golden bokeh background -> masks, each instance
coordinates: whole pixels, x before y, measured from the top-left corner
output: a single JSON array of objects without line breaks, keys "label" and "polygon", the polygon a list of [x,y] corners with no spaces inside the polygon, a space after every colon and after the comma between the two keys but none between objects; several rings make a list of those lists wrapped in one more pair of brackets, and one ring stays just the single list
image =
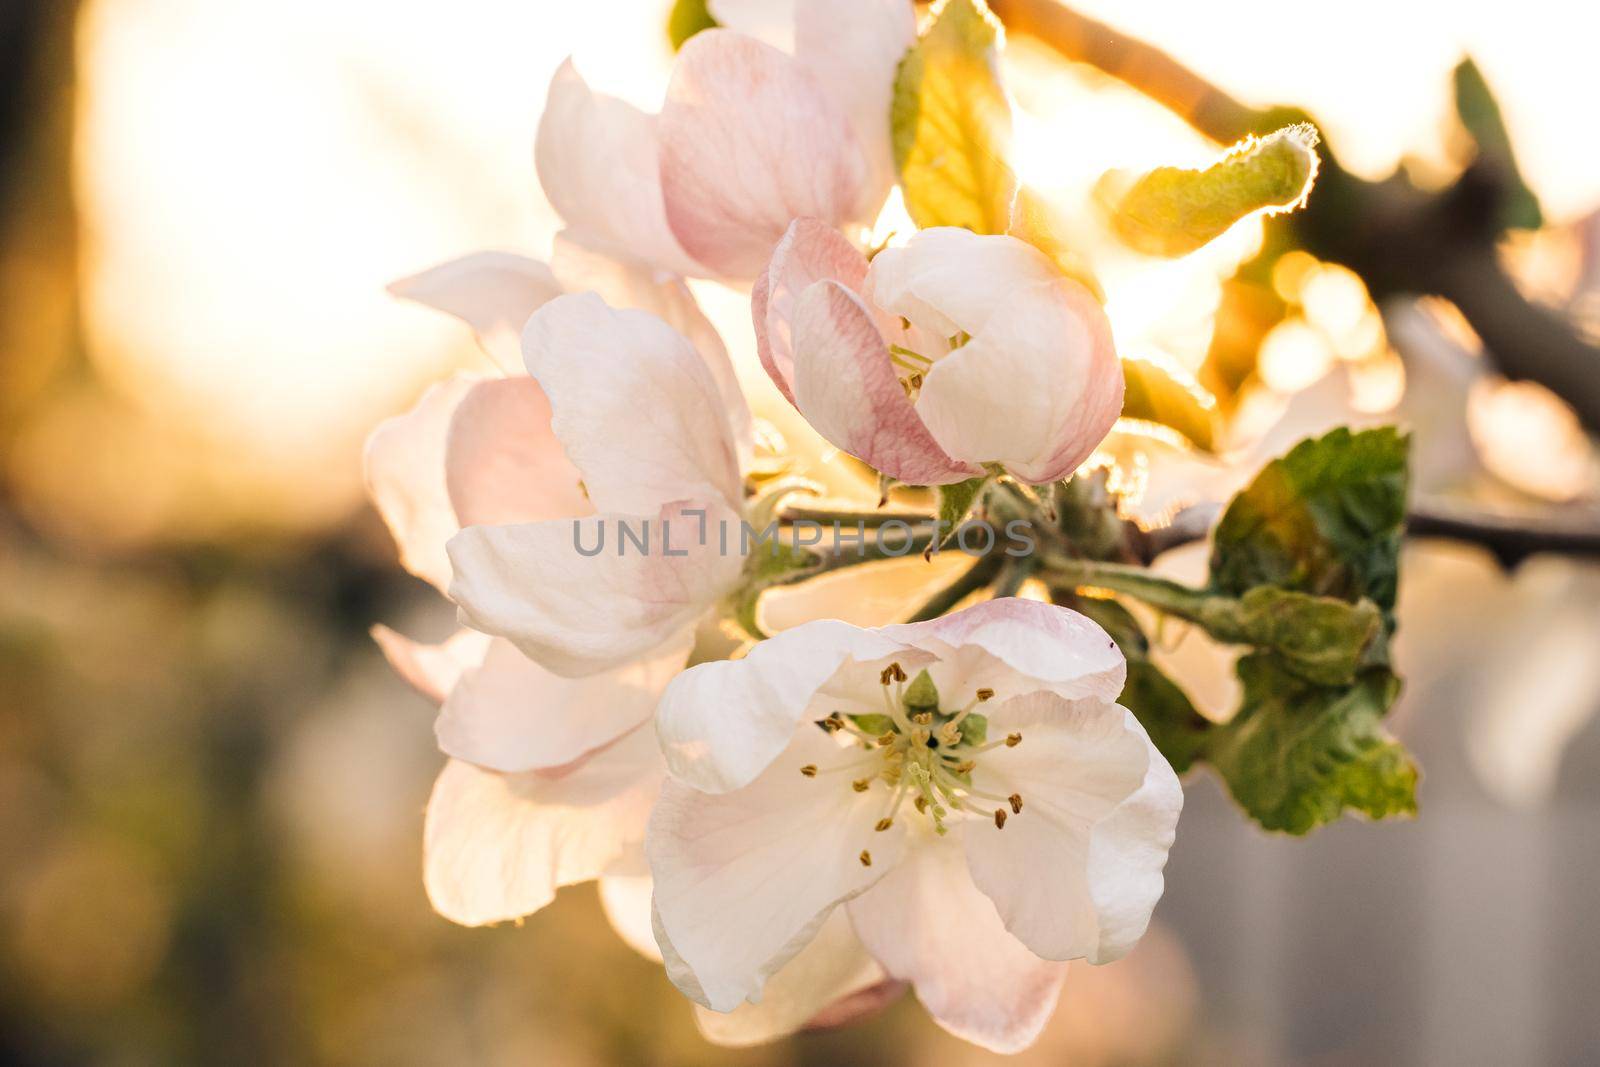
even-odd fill
[{"label": "golden bokeh background", "polygon": [[[662,973],[616,941],[586,886],[516,928],[461,930],[431,914],[420,886],[420,814],[437,767],[428,706],[389,673],[365,633],[379,619],[426,637],[448,632],[449,609],[396,567],[387,537],[361,497],[359,450],[365,432],[450,368],[483,366],[464,329],[385,295],[384,283],[476,247],[544,254],[559,223],[537,189],[530,148],[549,75],[569,52],[592,81],[645,106],[658,100],[669,64],[663,0],[461,0],[449,5],[337,0],[15,0],[0,7],[0,1062],[23,1064],[669,1065],[998,1063],[933,1028],[909,998],[866,1026],[738,1052],[709,1048]],[[1395,724],[1427,771],[1416,823],[1336,826],[1303,841],[1266,837],[1245,824],[1210,778],[1194,781],[1152,935],[1125,962],[1073,971],[1056,1018],[1025,1064],[1572,1064],[1600,1062],[1600,928],[1593,921],[1600,851],[1600,566],[1560,555],[1534,556],[1509,575],[1475,547],[1421,540],[1408,546],[1401,612],[1405,693]],[[1419,388],[1414,352],[1474,352],[1472,332],[1438,299],[1377,309],[1358,275],[1298,252],[1281,256],[1260,289],[1277,310],[1258,330],[1232,281],[1274,225],[1254,218],[1183,261],[1097,258],[1120,345],[1205,379],[1218,347],[1242,330],[1252,362],[1223,396],[1232,463],[1201,461],[1134,434],[1107,450],[1153,522],[1198,484],[1223,489],[1336,410],[1416,424],[1422,483],[1479,500],[1593,508],[1600,467],[1572,412],[1544,390],[1473,374],[1458,390]],[[1600,91],[1600,11],[1560,0],[1448,5],[1386,0],[1294,7],[1257,0],[1127,4],[1090,0],[1077,8],[1165,49],[1244,101],[1306,107],[1353,173],[1443,185],[1464,165],[1450,110],[1450,69],[1470,52],[1495,88],[1547,227],[1508,239],[1503,253],[1526,291],[1600,332],[1600,153],[1590,127]],[[1205,161],[1217,148],[1131,90],[1018,39],[1007,63],[1018,115],[1018,172],[1070,212],[1106,168]],[[1231,706],[1227,654],[1191,634],[1169,633],[1162,656],[1210,711]],[[762,413],[785,418],[756,366],[743,296],[697,283]],[[1171,574],[1196,573],[1197,545],[1160,561]]]}]

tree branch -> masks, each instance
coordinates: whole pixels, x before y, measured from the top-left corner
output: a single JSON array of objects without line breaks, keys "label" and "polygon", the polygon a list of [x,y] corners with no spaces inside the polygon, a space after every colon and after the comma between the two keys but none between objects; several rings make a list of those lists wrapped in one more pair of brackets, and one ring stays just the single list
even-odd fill
[{"label": "tree branch", "polygon": [[[1394,295],[1435,294],[1451,300],[1477,332],[1501,371],[1511,378],[1537,381],[1567,401],[1590,431],[1600,432],[1600,348],[1586,342],[1558,315],[1526,300],[1500,266],[1495,247],[1506,199],[1514,190],[1516,176],[1490,153],[1469,166],[1453,186],[1436,194],[1418,189],[1402,176],[1371,183],[1344,172],[1324,143],[1317,188],[1304,210],[1285,218],[1302,247],[1322,259],[1342,263],[1363,276],[1375,301]],[[991,7],[1012,31],[1033,36],[1067,59],[1097,67],[1166,106],[1207,136],[1226,144],[1251,133],[1263,133],[1310,116],[1290,109],[1258,110],[1242,104],[1156,47],[1122,35],[1051,0],[991,0]]]}]

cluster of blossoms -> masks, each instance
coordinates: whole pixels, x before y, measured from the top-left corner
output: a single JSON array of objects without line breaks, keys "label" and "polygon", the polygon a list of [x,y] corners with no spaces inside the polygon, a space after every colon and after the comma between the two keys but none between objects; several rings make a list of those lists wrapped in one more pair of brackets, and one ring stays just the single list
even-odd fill
[{"label": "cluster of blossoms", "polygon": [[[1004,596],[934,620],[866,630],[822,616],[716,658],[716,636],[761,562],[743,546],[705,535],[756,511],[752,419],[723,342],[696,306],[684,276],[749,286],[756,347],[772,382],[823,437],[895,481],[936,487],[994,474],[1035,486],[1071,476],[1121,411],[1123,380],[1100,304],[1042,253],[1014,237],[934,227],[870,258],[854,241],[880,211],[894,175],[886,116],[897,65],[917,33],[910,0],[817,0],[800,5],[719,4],[722,23],[684,45],[657,116],[591,91],[569,63],[556,74],[536,142],[539,181],[566,224],[548,264],[504,253],[477,253],[395,284],[395,293],[465,319],[503,374],[451,377],[373,433],[366,454],[368,485],[409,569],[456,603],[464,628],[440,645],[423,645],[380,627],[375,636],[399,673],[440,705],[436,736],[449,760],[429,802],[425,833],[426,890],[439,913],[470,926],[519,918],[549,904],[559,887],[595,879],[612,924],[697,1004],[708,1037],[737,1045],[860,1017],[910,987],[941,1026],[994,1050],[1017,1050],[1034,1040],[1053,1008],[1068,960],[1113,961],[1140,939],[1156,902],[1183,795],[1173,771],[1119,699],[1126,664],[1106,632],[1068,608]],[[618,522],[672,531],[654,551],[578,552]]]}]

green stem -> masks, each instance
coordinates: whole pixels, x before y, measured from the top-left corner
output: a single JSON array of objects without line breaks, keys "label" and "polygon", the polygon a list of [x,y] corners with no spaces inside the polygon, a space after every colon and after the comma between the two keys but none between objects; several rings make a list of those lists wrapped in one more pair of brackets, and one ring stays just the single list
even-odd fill
[{"label": "green stem", "polygon": [[906,620],[910,622],[927,621],[942,616],[968,595],[988,585],[1000,570],[1004,561],[997,553],[979,559],[965,572],[929,599]]},{"label": "green stem", "polygon": [[1193,621],[1200,621],[1204,603],[1209,599],[1210,594],[1152,574],[1141,567],[1079,559],[1052,559],[1045,562],[1043,578],[1053,586],[1094,586],[1131,596],[1169,614]]}]

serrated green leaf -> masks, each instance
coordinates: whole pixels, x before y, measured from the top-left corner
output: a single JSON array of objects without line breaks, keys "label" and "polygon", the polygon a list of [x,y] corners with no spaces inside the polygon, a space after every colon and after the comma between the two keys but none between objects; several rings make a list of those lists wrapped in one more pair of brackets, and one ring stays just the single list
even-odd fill
[{"label": "serrated green leaf", "polygon": [[1215,596],[1203,600],[1197,621],[1209,634],[1222,641],[1276,650],[1292,672],[1313,683],[1334,686],[1350,684],[1359,668],[1383,657],[1371,650],[1382,632],[1382,613],[1369,598],[1352,604],[1330,597],[1319,597],[1269,586],[1257,586],[1238,598]]},{"label": "serrated green leaf", "polygon": [[1276,213],[1299,207],[1308,195],[1318,167],[1316,128],[1301,122],[1262,137],[1251,137],[1233,147],[1219,161],[1202,170],[1165,167],[1148,172],[1113,200],[1111,220],[1114,229],[1127,246],[1145,254],[1170,257],[1188,254],[1216,238],[1245,216],[1261,211]]},{"label": "serrated green leaf", "polygon": [[1271,653],[1256,653],[1241,659],[1236,670],[1245,688],[1242,708],[1234,719],[1218,729],[1206,748],[1207,759],[1219,770],[1236,801],[1265,828],[1301,835],[1352,810],[1374,819],[1415,813],[1418,772],[1405,750],[1382,729],[1381,720],[1400,689],[1398,680],[1385,668],[1368,671],[1353,685],[1343,688],[1318,687],[1296,677]]},{"label": "serrated green leaf", "polygon": [[958,226],[983,234],[1003,234],[1008,229],[1016,179],[1005,159],[1011,133],[1011,110],[997,67],[1003,31],[982,0],[943,0],[934,9],[928,29],[902,61],[896,76],[891,113],[892,141],[907,210],[919,227]]},{"label": "serrated green leaf", "polygon": [[1502,228],[1539,229],[1543,224],[1542,210],[1536,196],[1518,171],[1511,139],[1500,108],[1480,69],[1472,59],[1466,57],[1452,72],[1456,115],[1475,143],[1480,156],[1495,162],[1503,180],[1498,222]]},{"label": "serrated green leaf", "polygon": [[699,32],[706,29],[715,28],[718,24],[708,9],[707,0],[675,0],[668,17],[667,32],[674,52],[681,49],[685,42]]},{"label": "serrated green leaf", "polygon": [[1391,426],[1354,433],[1345,427],[1303,442],[1267,467],[1229,503],[1213,534],[1211,578],[1214,589],[1237,596],[1263,584],[1353,602],[1366,598],[1374,601],[1392,624],[1405,513],[1409,438]]},{"label": "serrated green leaf", "polygon": [[1126,385],[1122,417],[1156,423],[1174,430],[1198,448],[1211,452],[1215,444],[1215,400],[1194,379],[1176,368],[1163,367],[1151,361],[1127,357],[1122,362]]},{"label": "serrated green leaf", "polygon": [[970,514],[980,494],[989,481],[988,476],[979,476],[962,482],[938,486],[938,519],[940,524],[937,528],[941,537],[941,548],[948,546],[955,538],[957,530]]}]

